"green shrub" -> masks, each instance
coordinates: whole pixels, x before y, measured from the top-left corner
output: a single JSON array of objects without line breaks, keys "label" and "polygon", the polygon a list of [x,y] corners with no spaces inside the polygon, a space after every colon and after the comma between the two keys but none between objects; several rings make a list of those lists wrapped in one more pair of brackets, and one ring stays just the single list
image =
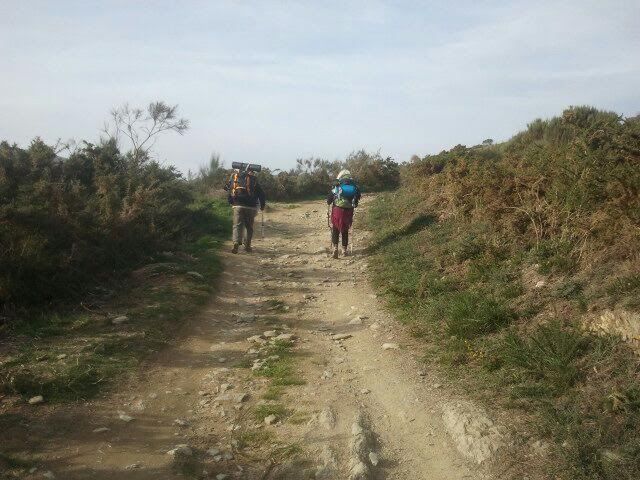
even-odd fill
[{"label": "green shrub", "polygon": [[510,323],[513,317],[513,313],[501,303],[476,292],[465,291],[455,294],[449,301],[446,324],[448,333],[455,336],[468,339],[494,332]]},{"label": "green shrub", "polygon": [[563,327],[559,322],[555,321],[548,324],[539,326],[534,333],[526,337],[513,332],[508,333],[502,343],[500,354],[505,367],[519,369],[525,373],[531,382],[544,382],[544,389],[548,388],[554,393],[561,393],[571,387],[579,377],[578,359],[584,352],[587,346],[587,340],[585,336],[575,329]]},{"label": "green shrub", "polygon": [[67,159],[59,158],[52,148],[37,139],[25,150],[5,142],[0,143],[0,263],[0,305],[32,305],[46,303],[81,294],[88,287],[116,273],[129,270],[142,260],[158,252],[174,248],[179,242],[194,235],[206,216],[212,214],[205,205],[191,207],[194,198],[188,184],[173,167],[162,167],[156,162],[139,156],[121,155],[113,141],[96,146],[87,143]]}]

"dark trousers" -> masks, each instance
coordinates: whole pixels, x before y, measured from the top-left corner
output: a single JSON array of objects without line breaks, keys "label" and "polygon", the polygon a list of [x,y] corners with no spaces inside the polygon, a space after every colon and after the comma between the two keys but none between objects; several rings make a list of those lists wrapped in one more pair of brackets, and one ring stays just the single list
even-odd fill
[{"label": "dark trousers", "polygon": [[332,238],[332,244],[334,245],[338,245],[340,233],[342,236],[342,245],[345,249],[348,245],[348,241],[349,231],[347,230],[340,232],[338,228],[332,227],[332,232],[331,230]]}]

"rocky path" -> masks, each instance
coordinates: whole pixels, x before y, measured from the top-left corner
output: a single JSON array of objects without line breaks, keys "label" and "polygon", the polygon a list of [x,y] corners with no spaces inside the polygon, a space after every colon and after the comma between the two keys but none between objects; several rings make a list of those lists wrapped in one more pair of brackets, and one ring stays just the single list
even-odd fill
[{"label": "rocky path", "polygon": [[27,478],[94,479],[170,479],[174,478],[257,479],[403,479],[446,480],[492,478],[476,462],[488,458],[500,441],[499,433],[487,418],[485,423],[464,417],[464,407],[449,399],[432,373],[416,360],[420,347],[387,315],[365,278],[367,258],[360,250],[367,232],[357,231],[354,256],[333,260],[326,253],[328,238],[325,211],[321,204],[305,203],[291,209],[280,206],[267,215],[265,240],[257,239],[253,255],[224,253],[225,271],[220,282],[219,294],[198,318],[191,319],[177,344],[152,358],[137,378],[109,398],[55,413],[56,429],[43,426],[42,465]]}]

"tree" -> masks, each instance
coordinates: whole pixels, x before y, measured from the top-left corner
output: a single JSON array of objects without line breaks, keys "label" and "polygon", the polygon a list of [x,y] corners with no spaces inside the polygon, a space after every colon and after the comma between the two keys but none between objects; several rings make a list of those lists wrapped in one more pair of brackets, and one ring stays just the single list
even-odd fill
[{"label": "tree", "polygon": [[140,108],[131,108],[128,103],[111,111],[111,121],[105,123],[103,131],[107,136],[107,140],[115,140],[118,144],[121,137],[126,137],[131,144],[130,154],[134,160],[141,161],[149,157],[151,151],[159,134],[165,131],[174,131],[182,136],[189,127],[189,121],[183,118],[178,118],[177,113],[178,105],[170,106],[160,100],[149,104],[146,111]]},{"label": "tree", "polygon": [[482,141],[482,143],[483,146],[489,146],[493,145],[494,141],[493,139],[489,138]]}]

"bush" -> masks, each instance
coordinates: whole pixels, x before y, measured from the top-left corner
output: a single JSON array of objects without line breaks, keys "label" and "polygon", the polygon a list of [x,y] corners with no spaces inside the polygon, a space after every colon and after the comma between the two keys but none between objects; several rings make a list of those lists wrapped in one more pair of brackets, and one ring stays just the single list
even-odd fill
[{"label": "bush", "polygon": [[188,184],[173,167],[163,167],[145,157],[122,155],[113,140],[96,146],[89,143],[66,159],[57,156],[53,149],[37,138],[26,150],[4,142],[0,143],[0,245],[0,305],[30,305],[49,302],[82,292],[87,286],[116,272],[129,269],[146,257],[164,249],[169,249],[192,232],[195,217],[203,212],[189,208],[194,199]]},{"label": "bush", "polygon": [[[319,158],[297,159],[296,167],[287,171],[277,171],[264,167],[257,175],[260,184],[264,190],[268,201],[292,201],[317,197],[326,195],[332,186],[339,171],[345,168],[350,169],[362,192],[376,192],[395,189],[399,186],[400,178],[400,165],[390,157],[382,158],[379,153],[373,155],[361,150],[349,155],[345,161],[329,161]],[[218,156],[213,156],[209,165],[202,167],[198,173],[191,180],[192,185],[201,192],[211,193],[215,185],[219,190],[232,174],[232,170],[222,169]]]},{"label": "bush", "polygon": [[623,119],[615,113],[599,111],[590,107],[572,107],[555,119],[533,121],[527,129],[503,144],[468,147],[458,145],[451,150],[412,160],[403,173],[403,185],[420,194],[432,210],[470,222],[484,222],[516,249],[534,249],[546,271],[572,271],[581,260],[592,262],[594,258],[623,259],[640,253],[640,141],[640,121],[638,117]]}]

